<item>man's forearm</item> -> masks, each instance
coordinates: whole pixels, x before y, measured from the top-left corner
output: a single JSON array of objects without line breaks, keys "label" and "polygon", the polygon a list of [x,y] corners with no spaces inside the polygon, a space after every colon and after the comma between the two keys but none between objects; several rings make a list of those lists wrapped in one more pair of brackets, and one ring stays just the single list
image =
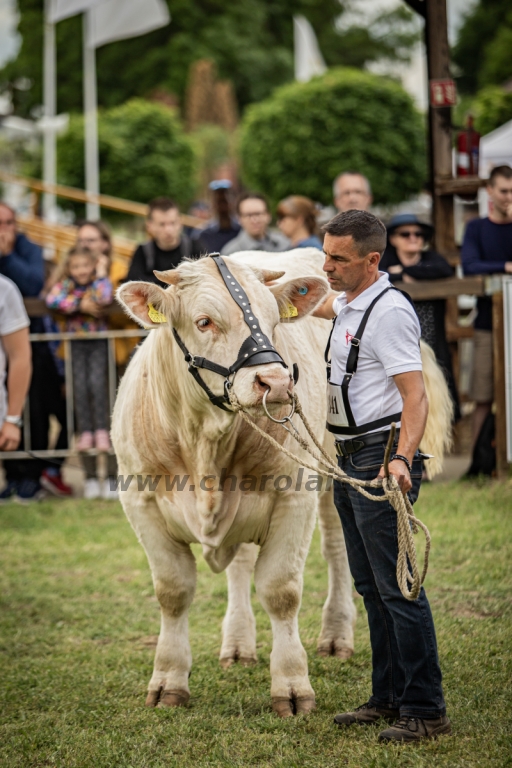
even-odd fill
[{"label": "man's forearm", "polygon": [[30,357],[27,359],[20,357],[9,361],[9,369],[7,383],[8,409],[7,414],[17,416],[22,414],[25,401],[30,384],[31,374],[31,366]]},{"label": "man's forearm", "polygon": [[339,294],[331,292],[326,298],[312,313],[313,316],[331,320],[331,319],[335,317],[335,314],[333,310],[333,304],[334,300]]},{"label": "man's forearm", "polygon": [[428,414],[428,401],[425,392],[420,393],[414,392],[404,397],[401,421],[401,425],[397,453],[406,457],[412,465],[413,457],[420,443],[424,433]]}]

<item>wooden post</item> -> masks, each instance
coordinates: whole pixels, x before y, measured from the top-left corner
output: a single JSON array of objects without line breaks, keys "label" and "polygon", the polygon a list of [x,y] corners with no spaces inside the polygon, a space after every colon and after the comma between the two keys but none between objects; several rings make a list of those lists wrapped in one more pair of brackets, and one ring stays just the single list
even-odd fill
[{"label": "wooden post", "polygon": [[[451,107],[433,107],[429,104],[430,145],[431,159],[431,178],[433,201],[433,224],[435,228],[435,248],[444,255],[452,255],[456,250],[454,230],[453,197],[436,195],[436,181],[452,179]],[[446,0],[429,0],[423,4],[426,6],[426,39],[428,80],[451,78],[450,67],[450,57],[447,30]]]},{"label": "wooden post", "polygon": [[495,417],[496,428],[495,432],[496,448],[496,470],[498,479],[505,479],[508,475],[506,428],[506,404],[505,381],[504,319],[503,298],[502,291],[492,294],[493,318],[493,355],[494,377],[495,403],[496,412]]}]

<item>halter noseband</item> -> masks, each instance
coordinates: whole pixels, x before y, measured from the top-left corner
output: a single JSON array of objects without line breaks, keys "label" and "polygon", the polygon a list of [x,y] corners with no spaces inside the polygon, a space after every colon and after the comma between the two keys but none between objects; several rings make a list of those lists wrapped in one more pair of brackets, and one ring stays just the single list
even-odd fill
[{"label": "halter noseband", "polygon": [[[210,254],[217,267],[230,295],[243,312],[244,320],[250,331],[250,336],[243,341],[236,360],[229,368],[222,366],[207,359],[190,353],[176,329],[172,327],[172,332],[177,343],[184,355],[184,359],[188,364],[188,370],[213,404],[225,411],[232,412],[226,407],[230,402],[228,391],[231,386],[229,377],[237,372],[240,368],[276,362],[288,368],[287,364],[261,329],[259,321],[253,312],[247,295],[241,285],[232,275],[223,258],[218,254]],[[214,372],[225,377],[223,395],[215,395],[204,381],[199,372],[201,368]],[[298,378],[298,367],[294,364],[293,369],[295,384]]]}]

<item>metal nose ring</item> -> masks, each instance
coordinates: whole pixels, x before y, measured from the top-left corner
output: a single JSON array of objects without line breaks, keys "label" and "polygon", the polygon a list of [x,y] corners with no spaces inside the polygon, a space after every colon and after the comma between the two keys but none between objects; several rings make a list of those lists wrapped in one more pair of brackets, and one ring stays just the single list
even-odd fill
[{"label": "metal nose ring", "polygon": [[277,419],[272,416],[267,409],[266,400],[271,388],[267,388],[263,396],[262,403],[263,409],[267,417],[271,420],[276,423],[283,424],[291,420],[295,412],[295,398],[293,398],[292,403],[292,408],[290,414],[282,419]]}]

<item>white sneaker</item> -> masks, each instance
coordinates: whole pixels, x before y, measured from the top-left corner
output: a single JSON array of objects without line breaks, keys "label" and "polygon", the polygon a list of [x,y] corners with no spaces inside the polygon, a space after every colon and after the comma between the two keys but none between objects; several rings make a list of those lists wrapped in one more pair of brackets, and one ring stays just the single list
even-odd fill
[{"label": "white sneaker", "polygon": [[101,490],[100,481],[96,478],[89,478],[85,480],[84,491],[84,498],[89,500],[101,498],[102,495]]},{"label": "white sneaker", "polygon": [[119,500],[119,494],[117,488],[115,488],[115,477],[109,477],[105,480],[103,491],[102,498],[106,500]]}]

